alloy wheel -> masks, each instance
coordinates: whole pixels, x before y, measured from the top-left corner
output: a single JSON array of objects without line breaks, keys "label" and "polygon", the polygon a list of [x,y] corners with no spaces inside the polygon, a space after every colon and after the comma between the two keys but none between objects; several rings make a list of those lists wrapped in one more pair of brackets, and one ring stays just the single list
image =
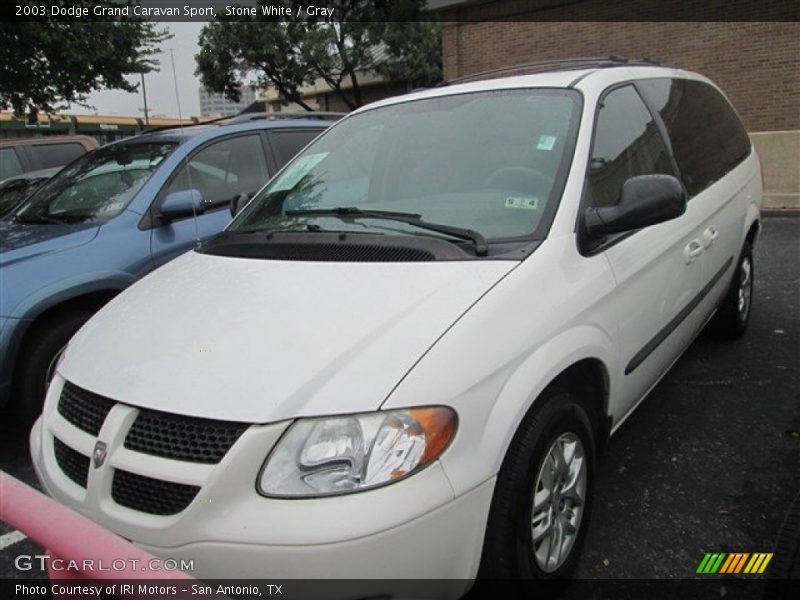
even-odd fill
[{"label": "alloy wheel", "polygon": [[546,573],[553,573],[566,562],[575,543],[582,520],[588,476],[585,452],[579,437],[575,433],[567,432],[558,437],[550,447],[539,471],[534,488],[531,516],[531,532],[534,555],[537,566]]},{"label": "alloy wheel", "polygon": [[740,269],[737,307],[740,319],[743,321],[747,318],[751,303],[752,289],[752,265],[749,256],[743,257]]}]

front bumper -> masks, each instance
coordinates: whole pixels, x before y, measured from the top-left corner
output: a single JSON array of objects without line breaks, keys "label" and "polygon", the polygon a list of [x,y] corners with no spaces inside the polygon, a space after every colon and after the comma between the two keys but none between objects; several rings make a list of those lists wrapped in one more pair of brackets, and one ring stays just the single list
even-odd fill
[{"label": "front bumper", "polygon": [[[55,408],[64,381],[57,377],[47,394],[44,413],[31,431],[31,449],[35,469],[44,489],[56,499],[156,555],[166,558],[194,560],[192,575],[201,579],[230,578],[470,579],[476,576],[494,483],[494,478],[456,498],[439,461],[404,481],[361,493],[314,499],[268,499],[255,492],[256,479],[265,458],[289,422],[250,427],[216,466],[190,463],[143,454],[123,447],[124,436],[139,412],[134,407],[118,404],[111,410],[96,438],[69,423]],[[168,516],[146,514],[117,504],[110,493],[115,469],[122,469],[150,477],[200,486],[200,491],[185,511]],[[100,468],[90,467],[85,489],[68,478],[54,459],[54,437],[88,458],[98,438],[108,444],[108,458]]]},{"label": "front bumper", "polygon": [[[493,490],[493,479],[434,511],[395,527],[364,536],[323,544],[294,544],[278,545],[268,542],[257,544],[206,541],[170,548],[141,544],[144,549],[159,557],[195,561],[191,574],[202,579],[256,578],[265,579],[445,579],[470,580],[476,576],[485,527],[485,517]],[[284,533],[301,535],[326,524],[308,521],[300,528],[296,524],[286,527]],[[354,511],[348,520],[351,524],[361,520],[361,515]],[[373,506],[373,513],[382,512],[382,506]]]}]

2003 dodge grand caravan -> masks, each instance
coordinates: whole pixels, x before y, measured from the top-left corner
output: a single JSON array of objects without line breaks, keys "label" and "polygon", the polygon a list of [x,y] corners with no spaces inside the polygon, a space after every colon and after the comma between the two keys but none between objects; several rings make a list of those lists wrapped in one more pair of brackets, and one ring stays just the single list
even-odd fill
[{"label": "2003 dodge grand caravan", "polygon": [[450,85],[372,104],[344,118],[299,154],[243,209],[223,233],[132,286],[98,313],[71,339],[30,439],[38,476],[49,494],[158,555],[194,559],[196,577],[473,578],[479,572],[501,577],[552,578],[567,576],[575,564],[591,510],[596,453],[708,322],[730,339],[743,335],[749,319],[753,278],[752,246],[759,229],[760,163],[737,116],[720,91],[700,75],[639,62],[577,61],[536,73]]}]

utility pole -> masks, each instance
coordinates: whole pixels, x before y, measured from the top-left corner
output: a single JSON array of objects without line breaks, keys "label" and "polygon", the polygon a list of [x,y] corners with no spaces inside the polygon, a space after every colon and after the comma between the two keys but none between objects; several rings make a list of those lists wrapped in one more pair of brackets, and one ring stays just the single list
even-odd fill
[{"label": "utility pole", "polygon": [[141,82],[143,95],[144,107],[145,124],[149,126],[149,117],[147,101],[146,88],[145,84],[144,73],[141,73]]}]

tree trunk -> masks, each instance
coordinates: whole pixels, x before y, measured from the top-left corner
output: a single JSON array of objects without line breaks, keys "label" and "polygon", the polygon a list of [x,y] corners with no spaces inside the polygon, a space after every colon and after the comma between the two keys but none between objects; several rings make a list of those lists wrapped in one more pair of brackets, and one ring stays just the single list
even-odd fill
[{"label": "tree trunk", "polygon": [[311,112],[315,109],[305,102],[300,96],[290,97],[284,95],[284,98],[289,101],[293,102],[301,106],[305,110]]},{"label": "tree trunk", "polygon": [[351,82],[353,91],[353,95],[357,108],[363,105],[360,87],[357,80],[357,76],[354,70],[351,68],[347,71]]},{"label": "tree trunk", "polygon": [[341,87],[341,85],[337,85],[333,90],[342,100],[347,106],[350,110],[354,110],[360,106],[352,99],[351,99]]}]

